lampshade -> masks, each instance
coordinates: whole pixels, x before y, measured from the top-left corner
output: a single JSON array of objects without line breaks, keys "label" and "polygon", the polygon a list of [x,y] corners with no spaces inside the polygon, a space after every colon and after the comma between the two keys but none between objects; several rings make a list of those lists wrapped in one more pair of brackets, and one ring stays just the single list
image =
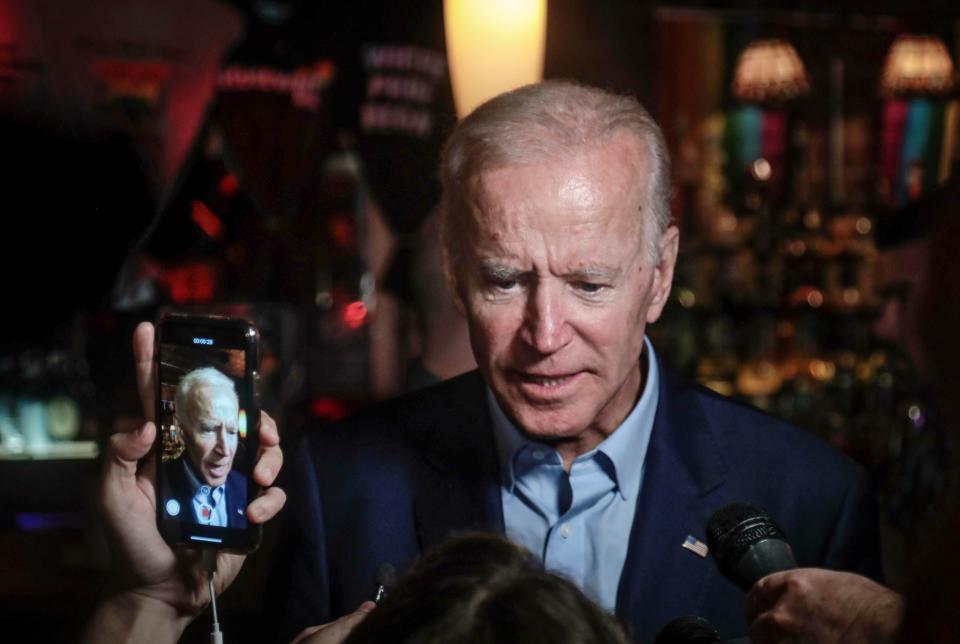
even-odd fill
[{"label": "lampshade", "polygon": [[542,80],[546,29],[546,0],[444,0],[444,18],[447,54],[457,115],[462,118],[487,99],[508,90]]},{"label": "lampshade", "polygon": [[943,41],[937,37],[925,35],[903,34],[896,38],[887,55],[880,81],[881,92],[888,96],[904,94],[942,94],[950,92],[955,87],[954,67],[949,53]]},{"label": "lampshade", "polygon": [[807,94],[810,88],[809,79],[801,59],[792,45],[787,41],[780,39],[765,39],[752,42],[739,56],[731,86],[732,95],[741,101],[756,102],[785,101]]}]

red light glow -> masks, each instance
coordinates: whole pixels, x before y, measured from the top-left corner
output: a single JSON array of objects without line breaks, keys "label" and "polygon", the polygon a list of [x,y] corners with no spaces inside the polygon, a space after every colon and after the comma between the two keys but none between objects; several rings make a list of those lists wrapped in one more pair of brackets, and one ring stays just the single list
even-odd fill
[{"label": "red light glow", "polygon": [[164,271],[161,280],[168,290],[173,301],[178,304],[183,304],[192,302],[199,303],[208,302],[214,298],[217,288],[217,275],[215,267],[202,263],[170,268]]},{"label": "red light glow", "polygon": [[239,182],[235,174],[231,173],[227,173],[219,180],[219,190],[224,196],[231,197],[236,193],[239,187]]},{"label": "red light glow", "polygon": [[347,305],[343,310],[342,317],[345,324],[352,329],[356,329],[363,325],[368,315],[368,311],[365,305],[358,300]]},{"label": "red light glow", "polygon": [[223,232],[223,225],[220,219],[201,201],[193,201],[191,205],[191,216],[193,220],[201,229],[208,236],[213,239],[221,239]]},{"label": "red light glow", "polygon": [[339,420],[345,416],[347,412],[346,406],[340,401],[334,398],[323,397],[312,400],[311,407],[311,412],[315,416],[333,421]]}]

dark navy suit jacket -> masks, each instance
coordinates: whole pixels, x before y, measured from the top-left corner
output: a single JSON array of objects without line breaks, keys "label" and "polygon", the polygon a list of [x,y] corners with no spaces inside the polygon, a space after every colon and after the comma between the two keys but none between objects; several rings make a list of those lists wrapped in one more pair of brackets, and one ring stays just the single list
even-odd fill
[{"label": "dark navy suit jacket", "polygon": [[[618,593],[616,611],[637,641],[650,641],[674,617],[691,614],[708,618],[726,639],[744,635],[743,592],[719,573],[714,562],[680,546],[689,534],[705,541],[705,525],[715,510],[732,501],[748,501],[769,513],[784,528],[800,565],[855,571],[879,579],[881,572],[873,490],[863,469],[816,437],[763,413],[661,372],[661,390],[632,531]],[[276,634],[285,642],[306,626],[324,623],[352,611],[374,593],[376,569],[386,562],[403,571],[420,552],[459,531],[478,529],[504,532],[499,471],[480,375],[476,371],[371,409],[338,425],[313,432],[294,456],[285,529],[268,599],[283,626]]]},{"label": "dark navy suit jacket", "polygon": [[[194,521],[193,498],[194,494],[186,474],[182,460],[187,458],[185,454],[179,459],[164,462],[163,488],[161,492],[162,503],[171,498],[176,499],[180,504],[182,520]],[[246,481],[242,474],[232,469],[228,474],[225,484],[227,527],[244,529],[248,527],[245,511],[247,505],[246,494]]]}]

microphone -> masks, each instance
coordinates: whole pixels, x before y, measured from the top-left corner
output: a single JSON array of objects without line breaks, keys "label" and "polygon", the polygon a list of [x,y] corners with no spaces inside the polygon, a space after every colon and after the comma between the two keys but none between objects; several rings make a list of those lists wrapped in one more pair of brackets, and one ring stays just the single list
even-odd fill
[{"label": "microphone", "polygon": [[385,598],[387,594],[396,584],[396,570],[394,566],[388,563],[379,565],[376,571],[375,578],[377,589],[373,598],[374,602],[379,605],[381,601]]},{"label": "microphone", "polygon": [[672,619],[659,633],[652,644],[708,644],[720,642],[720,636],[716,628],[707,620],[701,617],[692,615],[687,615]]},{"label": "microphone", "polygon": [[708,548],[716,560],[720,571],[729,579],[746,591],[759,579],[769,574],[798,567],[784,532],[769,515],[747,502],[734,502],[723,507],[712,515],[707,525],[707,538]]}]

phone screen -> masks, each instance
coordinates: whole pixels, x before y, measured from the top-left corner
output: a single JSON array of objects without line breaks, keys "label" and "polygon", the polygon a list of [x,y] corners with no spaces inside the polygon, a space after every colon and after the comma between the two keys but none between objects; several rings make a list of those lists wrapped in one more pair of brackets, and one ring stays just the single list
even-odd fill
[{"label": "phone screen", "polygon": [[258,353],[256,329],[248,321],[232,318],[208,318],[192,316],[166,316],[158,324],[157,342],[158,372],[157,421],[158,426],[157,465],[158,497],[158,524],[167,542],[250,551],[259,542],[260,528],[248,522],[244,511],[258,489],[251,476],[258,445],[259,405],[256,389]]}]

